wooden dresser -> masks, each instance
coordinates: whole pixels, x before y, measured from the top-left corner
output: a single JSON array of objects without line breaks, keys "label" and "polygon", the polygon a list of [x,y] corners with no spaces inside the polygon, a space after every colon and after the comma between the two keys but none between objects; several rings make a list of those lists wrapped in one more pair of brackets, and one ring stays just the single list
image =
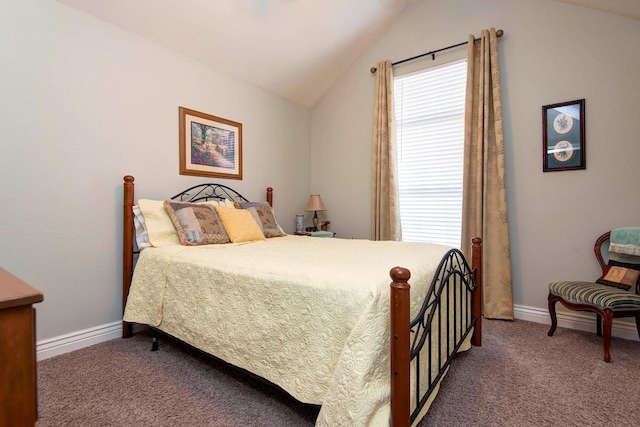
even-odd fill
[{"label": "wooden dresser", "polygon": [[35,332],[35,311],[31,304],[43,301],[43,294],[0,267],[0,427],[9,426],[15,427],[28,426],[34,426],[37,419],[37,406]]}]

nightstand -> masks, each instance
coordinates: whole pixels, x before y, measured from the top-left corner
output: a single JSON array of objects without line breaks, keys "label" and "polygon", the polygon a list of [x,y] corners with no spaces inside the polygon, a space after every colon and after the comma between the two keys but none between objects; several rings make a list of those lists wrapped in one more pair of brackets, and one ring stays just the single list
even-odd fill
[{"label": "nightstand", "polygon": [[324,231],[318,231],[308,232],[305,231],[301,232],[295,232],[294,234],[296,235],[314,237],[328,238],[332,238],[336,236],[336,232]]}]

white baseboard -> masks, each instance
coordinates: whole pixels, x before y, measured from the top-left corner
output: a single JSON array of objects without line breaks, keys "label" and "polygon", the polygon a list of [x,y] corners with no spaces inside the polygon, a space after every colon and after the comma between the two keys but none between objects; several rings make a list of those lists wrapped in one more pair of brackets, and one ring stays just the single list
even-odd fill
[{"label": "white baseboard", "polygon": [[122,336],[122,321],[115,322],[67,334],[37,342],[36,347],[36,356],[38,361],[93,345],[114,339]]},{"label": "white baseboard", "polygon": [[[595,333],[596,329],[595,314],[585,312],[581,312],[561,310],[560,304],[557,304],[557,311],[558,327],[573,329]],[[552,324],[548,310],[536,308],[520,306],[515,305],[514,308],[514,314],[516,319],[524,320],[544,324]],[[614,319],[612,330],[612,336],[630,340],[639,341],[638,334],[634,320],[630,318]]]},{"label": "white baseboard", "polygon": [[[122,331],[122,323],[119,321],[40,341],[36,344],[37,354],[37,360],[42,360],[93,345],[121,337]],[[591,332],[595,333],[595,316],[589,313],[568,311],[560,311],[560,307],[557,308],[558,326],[566,328]],[[514,318],[544,324],[551,324],[548,309],[542,309],[515,305],[514,310]],[[615,319],[613,326],[612,335],[621,338],[638,341],[639,339],[634,320],[625,319]],[[140,325],[134,325],[134,332],[145,328]]]}]

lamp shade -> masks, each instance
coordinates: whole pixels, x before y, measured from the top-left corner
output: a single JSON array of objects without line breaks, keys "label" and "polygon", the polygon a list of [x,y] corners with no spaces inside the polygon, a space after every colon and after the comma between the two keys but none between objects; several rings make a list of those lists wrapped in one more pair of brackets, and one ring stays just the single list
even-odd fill
[{"label": "lamp shade", "polygon": [[305,209],[305,211],[326,211],[326,209],[323,203],[319,194],[312,194],[310,197],[309,201]]}]

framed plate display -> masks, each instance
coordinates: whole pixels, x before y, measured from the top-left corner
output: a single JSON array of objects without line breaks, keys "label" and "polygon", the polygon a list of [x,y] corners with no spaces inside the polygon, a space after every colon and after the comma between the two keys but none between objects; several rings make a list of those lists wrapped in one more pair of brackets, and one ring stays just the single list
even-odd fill
[{"label": "framed plate display", "polygon": [[585,169],[585,99],[542,106],[543,126],[543,172]]}]

